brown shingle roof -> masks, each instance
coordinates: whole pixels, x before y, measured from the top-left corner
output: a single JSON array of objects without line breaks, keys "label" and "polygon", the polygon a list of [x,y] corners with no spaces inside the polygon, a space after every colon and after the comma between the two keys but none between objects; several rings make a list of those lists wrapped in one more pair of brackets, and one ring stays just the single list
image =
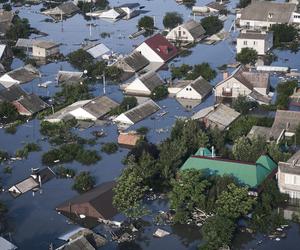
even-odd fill
[{"label": "brown shingle roof", "polygon": [[101,96],[95,98],[83,106],[82,108],[94,116],[98,119],[98,118],[102,117],[111,111],[111,110],[119,105],[118,103],[106,96]]},{"label": "brown shingle roof", "polygon": [[128,146],[135,146],[141,137],[142,136],[136,133],[120,133],[120,135],[118,137],[118,144]]},{"label": "brown shingle roof", "polygon": [[201,24],[202,23],[197,22],[193,20],[190,20],[186,22],[187,23],[182,24],[182,27],[188,30],[193,37],[195,39],[196,39],[204,35],[205,33],[205,31]]},{"label": "brown shingle roof", "polygon": [[155,88],[164,84],[163,80],[161,79],[157,73],[151,71],[145,74],[140,77],[140,81],[151,91],[153,91]]},{"label": "brown shingle roof", "polygon": [[207,96],[212,90],[213,88],[207,80],[206,80],[201,76],[200,76],[196,79],[190,84],[192,88],[198,92],[202,97],[203,98]]},{"label": "brown shingle roof", "polygon": [[16,101],[19,103],[23,106],[29,111],[33,114],[34,114],[48,107],[48,103],[47,105],[41,98],[36,95],[32,93],[32,94],[27,95],[23,96],[19,99]]}]

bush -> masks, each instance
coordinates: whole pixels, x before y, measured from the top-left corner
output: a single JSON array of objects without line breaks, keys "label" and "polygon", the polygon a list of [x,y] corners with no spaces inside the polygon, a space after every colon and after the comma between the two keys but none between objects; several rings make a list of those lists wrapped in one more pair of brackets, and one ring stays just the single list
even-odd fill
[{"label": "bush", "polygon": [[17,110],[14,105],[9,102],[5,101],[0,103],[0,114],[1,114],[0,118],[0,122],[4,122],[7,123],[15,121],[19,116],[19,114]]},{"label": "bush", "polygon": [[74,67],[80,70],[87,70],[87,69],[93,62],[93,58],[89,53],[82,49],[80,49],[78,50],[73,52],[68,55],[69,61]]},{"label": "bush", "polygon": [[25,158],[27,158],[29,153],[32,152],[37,152],[41,150],[40,146],[38,144],[34,143],[30,143],[26,144],[22,149],[16,151],[16,157]]},{"label": "bush", "polygon": [[111,110],[110,113],[112,115],[118,115],[124,112],[125,112],[130,109],[135,108],[133,107],[137,106],[137,101],[136,97],[130,96],[132,97],[124,97],[124,98],[121,104],[117,107]]},{"label": "bush", "polygon": [[97,163],[102,158],[98,155],[97,151],[93,150],[80,150],[76,156],[76,161],[77,161],[84,165],[91,165]]},{"label": "bush", "polygon": [[151,98],[154,100],[161,100],[168,96],[168,90],[167,86],[161,85],[163,86],[159,86],[155,87],[151,94]]},{"label": "bush", "polygon": [[167,12],[164,17],[163,22],[164,27],[170,29],[172,29],[179,25],[183,23],[183,19],[181,15],[179,13],[175,12]]},{"label": "bush", "polygon": [[86,192],[90,190],[94,187],[95,183],[95,178],[91,176],[89,172],[82,172],[77,176],[75,178],[74,185],[71,187],[75,190],[80,193],[82,193]]},{"label": "bush", "polygon": [[223,27],[223,22],[219,20],[217,16],[208,16],[210,17],[206,17],[202,19],[201,20],[201,24],[205,30],[207,35],[212,35],[218,33]]},{"label": "bush", "polygon": [[294,81],[289,81],[280,83],[278,84],[276,89],[277,93],[277,96],[275,104],[277,105],[277,109],[288,109],[288,108],[290,101],[290,96],[293,94],[294,90],[298,85],[297,80],[292,80]]},{"label": "bush", "polygon": [[0,163],[2,163],[2,162],[7,160],[9,158],[9,154],[7,152],[3,151],[0,150]]},{"label": "bush", "polygon": [[246,96],[238,96],[238,98],[237,98],[233,101],[232,106],[236,111],[244,115],[248,113],[251,109],[257,106],[257,103],[256,103],[252,101],[248,100]]},{"label": "bush", "polygon": [[65,166],[59,166],[55,168],[55,172],[58,177],[61,178],[72,178],[74,177],[76,173],[75,170],[68,168],[63,167]]},{"label": "bush", "polygon": [[30,25],[28,19],[24,18],[25,19],[20,19],[18,16],[14,19],[13,24],[6,34],[7,39],[13,40],[15,41],[20,38],[28,38],[30,34]]},{"label": "bush", "polygon": [[275,24],[271,26],[271,31],[273,31],[274,45],[274,47],[279,47],[283,45],[283,43],[291,42],[295,40],[295,39],[298,35],[298,31],[297,30],[293,25],[283,24]]},{"label": "bush", "polygon": [[138,133],[142,135],[145,135],[149,132],[149,128],[144,126],[139,128],[135,131]]},{"label": "bush", "polygon": [[112,154],[116,152],[117,152],[118,148],[118,144],[111,142],[109,143],[105,143],[102,147],[101,151],[106,153],[108,154]]}]

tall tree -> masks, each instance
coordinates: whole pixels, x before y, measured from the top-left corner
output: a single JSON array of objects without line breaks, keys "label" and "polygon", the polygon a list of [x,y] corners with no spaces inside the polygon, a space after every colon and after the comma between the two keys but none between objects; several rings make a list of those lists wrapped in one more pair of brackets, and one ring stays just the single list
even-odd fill
[{"label": "tall tree", "polygon": [[242,50],[237,54],[236,59],[236,60],[245,65],[247,64],[254,65],[256,62],[258,58],[258,54],[256,50],[246,47],[248,48],[242,48]]},{"label": "tall tree", "polygon": [[163,22],[164,27],[168,29],[172,29],[179,25],[183,23],[183,19],[181,15],[177,12],[167,12],[164,17]]}]

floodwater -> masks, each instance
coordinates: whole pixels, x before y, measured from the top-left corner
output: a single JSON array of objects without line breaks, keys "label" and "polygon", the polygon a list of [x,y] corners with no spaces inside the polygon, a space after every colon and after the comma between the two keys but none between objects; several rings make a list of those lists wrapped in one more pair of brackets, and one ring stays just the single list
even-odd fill
[{"label": "floodwater", "polygon": [[[68,224],[65,217],[55,212],[55,206],[77,194],[72,189],[73,180],[59,179],[54,179],[44,185],[41,192],[34,195],[29,192],[15,199],[7,193],[2,193],[0,197],[8,206],[8,218],[11,241],[21,249],[39,250],[47,249],[51,242],[56,243],[59,236],[77,227],[78,226]],[[90,31],[87,25],[90,21],[85,20],[82,15],[76,15],[62,23],[48,23],[42,21],[47,17],[38,13],[42,5],[18,8],[21,17],[25,17],[29,19],[32,26],[48,34],[47,39],[62,43],[61,50],[65,55],[79,48],[84,39],[98,39],[116,52],[123,54],[129,53],[133,47],[143,41],[143,37],[132,40],[127,37],[136,30],[136,24],[139,17],[130,20],[113,23],[101,20],[91,21],[98,25]],[[43,141],[39,132],[40,120],[33,120],[17,128],[17,133],[13,135],[7,134],[0,128],[0,149],[5,150],[12,154],[26,143],[31,142],[37,142],[42,148],[42,152],[31,153],[26,160],[2,164],[12,166],[13,170],[12,174],[4,174],[1,170],[0,175],[5,189],[28,176],[31,168],[41,167],[41,154],[51,148],[47,141]],[[153,238],[152,234],[158,226],[148,225],[134,243],[118,246],[114,243],[110,243],[103,249],[196,249],[201,240],[199,229],[187,226],[162,227],[173,234],[161,239]],[[168,114],[160,118],[155,115],[139,123],[130,128],[134,129],[143,126],[151,128],[147,138],[152,142],[157,143],[166,138],[177,116],[190,116],[198,110],[213,104],[214,99],[212,95],[189,113],[174,99],[166,99],[158,103]],[[183,63],[192,64],[207,62],[215,69],[219,66],[234,62],[235,52],[232,42],[236,34],[232,34],[228,39],[213,46],[204,45],[200,44],[192,48],[192,54],[186,57],[176,58],[174,64],[179,65]],[[97,184],[117,178],[120,174],[124,166],[121,162],[128,152],[128,149],[120,149],[116,154],[108,155],[101,153],[102,160],[92,166],[83,166],[75,162],[63,165],[79,171],[90,171],[92,175],[96,177]],[[256,245],[257,240],[264,236],[259,235],[257,239],[246,238],[245,235],[237,235],[235,242],[235,249],[299,249],[300,238],[298,226],[293,226],[289,231],[287,238],[279,242],[264,240],[260,246]],[[162,19],[166,11],[176,11],[182,14],[185,20],[191,19],[191,10],[183,6],[178,6],[174,0],[140,0],[140,4],[145,6],[144,10],[150,11],[145,15],[155,16],[156,27],[162,30]],[[51,84],[48,89],[38,88],[36,84],[50,80],[55,82],[55,77],[58,70],[74,70],[68,62],[59,62],[45,65],[39,68],[42,74],[41,78],[23,85],[26,90],[44,96],[51,96],[60,89]],[[117,129],[115,125],[95,127],[82,131],[75,130],[81,137],[91,138],[91,131],[103,128],[108,135],[107,137],[98,139],[97,144],[91,148],[100,150],[103,142],[117,141]],[[286,51],[274,51],[278,56],[278,61],[273,65],[288,66],[300,70],[300,56]],[[116,101],[122,101],[122,94],[116,85],[107,86],[107,94]],[[163,201],[156,201],[150,204],[154,211],[167,209],[167,204]],[[234,19],[234,15],[229,15],[224,28],[228,31]],[[102,86],[99,82],[94,92],[95,95],[103,95]],[[14,59],[12,67],[16,68],[23,65],[22,61]],[[128,1],[111,0],[111,6],[122,4]],[[110,38],[101,39],[100,35],[103,31],[111,34]],[[218,76],[213,81],[213,85],[222,79],[219,71]],[[278,80],[275,75],[272,79],[272,85],[276,86]],[[209,0],[197,1],[197,5],[205,5]],[[235,6],[237,2],[233,1],[228,5],[229,9]],[[158,72],[164,77],[169,75],[169,72]],[[166,131],[159,134],[156,130],[162,128]]]}]

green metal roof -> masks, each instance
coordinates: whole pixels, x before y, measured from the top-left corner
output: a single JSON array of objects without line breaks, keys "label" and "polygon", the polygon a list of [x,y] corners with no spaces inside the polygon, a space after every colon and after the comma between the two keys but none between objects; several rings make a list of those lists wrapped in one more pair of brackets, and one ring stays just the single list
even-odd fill
[{"label": "green metal roof", "polygon": [[227,175],[231,175],[235,177],[242,183],[247,185],[251,187],[256,187],[260,185],[268,176],[273,170],[277,168],[277,164],[268,156],[264,155],[259,158],[256,163],[250,163],[238,161],[215,158],[203,156],[196,155],[190,157],[183,165],[180,170],[192,169],[208,171],[207,175],[208,174]]},{"label": "green metal roof", "polygon": [[197,152],[194,154],[197,156],[204,156],[211,157],[212,155],[212,153],[209,149],[205,148],[201,148],[203,147],[199,148]]}]

